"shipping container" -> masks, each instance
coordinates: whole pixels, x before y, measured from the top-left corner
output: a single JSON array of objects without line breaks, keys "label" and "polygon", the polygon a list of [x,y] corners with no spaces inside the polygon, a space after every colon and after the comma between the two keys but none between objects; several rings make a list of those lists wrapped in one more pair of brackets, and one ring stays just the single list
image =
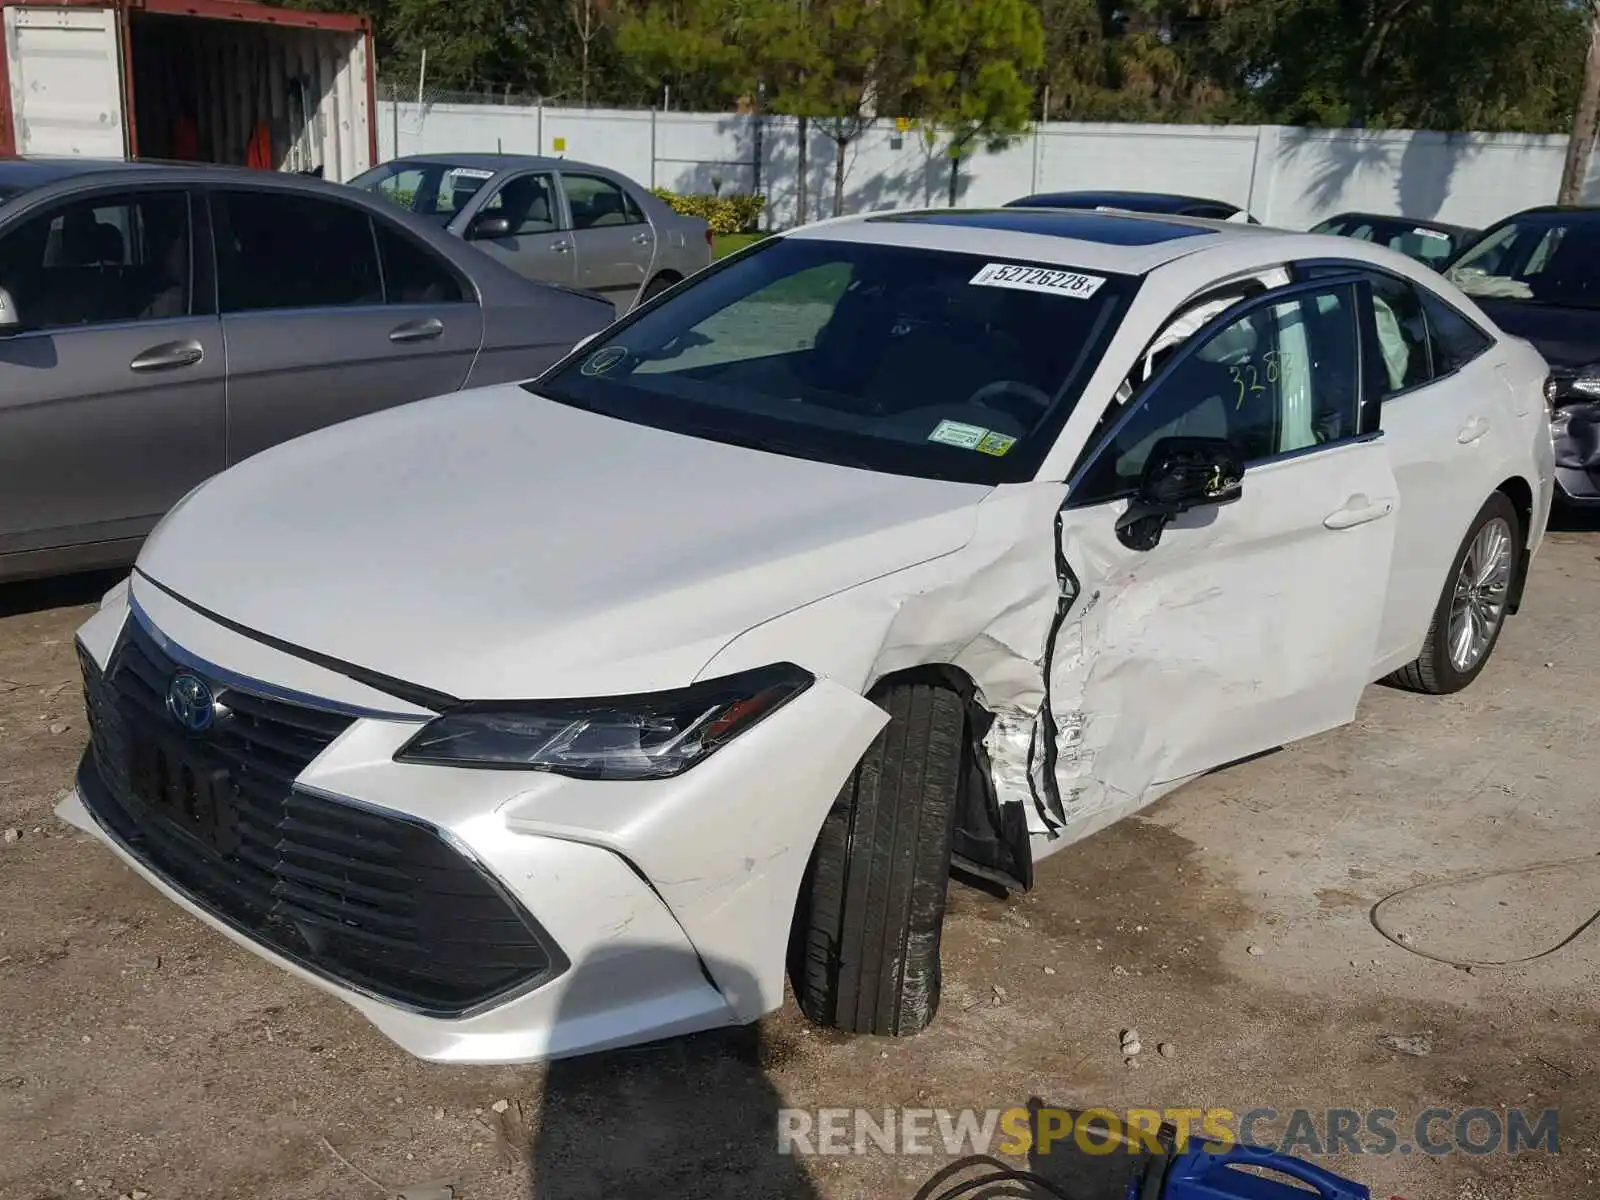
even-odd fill
[{"label": "shipping container", "polygon": [[51,3],[0,1],[4,19],[4,54],[0,56],[0,153],[39,157],[139,158],[212,162],[318,174],[342,183],[377,161],[373,54],[370,22],[357,15],[298,11],[230,0],[61,0]]}]

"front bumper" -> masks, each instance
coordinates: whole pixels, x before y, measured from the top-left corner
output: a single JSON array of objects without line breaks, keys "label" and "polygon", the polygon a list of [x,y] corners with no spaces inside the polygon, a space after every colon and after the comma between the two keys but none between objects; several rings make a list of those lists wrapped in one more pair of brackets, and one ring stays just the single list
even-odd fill
[{"label": "front bumper", "polygon": [[[223,908],[111,818],[101,788],[107,785],[91,757],[59,814],[100,839],[176,903],[247,948],[352,1005],[406,1050],[422,1058],[456,1062],[523,1062],[565,1056],[754,1019],[781,1004],[789,927],[800,880],[823,817],[836,792],[885,719],[881,710],[847,689],[822,681],[707,761],[676,779],[639,783],[576,780],[539,772],[484,771],[394,763],[393,754],[415,733],[420,713],[362,711],[292,780],[294,801],[352,807],[432,831],[476,865],[537,932],[551,965],[458,1015],[444,1014],[276,943]],[[264,688],[307,688],[306,664],[206,620],[135,578],[131,592],[113,597],[79,634],[90,669],[107,670],[133,621],[158,631],[175,662],[203,677],[250,687],[216,663],[249,660]]]},{"label": "front bumper", "polygon": [[1567,506],[1586,507],[1600,505],[1600,414],[1600,402],[1589,401],[1584,403],[1568,404],[1558,411],[1552,425],[1555,465],[1554,474],[1559,497]]}]

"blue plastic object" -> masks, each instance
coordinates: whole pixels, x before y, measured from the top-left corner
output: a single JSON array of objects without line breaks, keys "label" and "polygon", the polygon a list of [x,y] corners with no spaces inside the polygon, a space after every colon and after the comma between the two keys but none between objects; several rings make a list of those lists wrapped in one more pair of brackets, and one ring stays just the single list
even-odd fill
[{"label": "blue plastic object", "polygon": [[[1270,1169],[1315,1189],[1320,1200],[1372,1200],[1369,1188],[1334,1174],[1307,1161],[1252,1146],[1239,1145],[1223,1150],[1208,1144],[1174,1155],[1167,1164],[1158,1196],[1162,1200],[1307,1200],[1308,1192],[1279,1181],[1234,1169],[1243,1166]],[[1130,1190],[1130,1200],[1139,1194]]]}]

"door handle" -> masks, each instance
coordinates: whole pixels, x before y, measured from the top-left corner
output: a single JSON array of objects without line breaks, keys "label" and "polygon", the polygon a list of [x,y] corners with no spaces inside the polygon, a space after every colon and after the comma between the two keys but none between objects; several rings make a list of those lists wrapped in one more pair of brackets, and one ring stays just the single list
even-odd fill
[{"label": "door handle", "polygon": [[152,372],[182,368],[197,364],[203,360],[204,350],[197,341],[189,340],[164,343],[151,347],[134,357],[130,363],[130,370],[137,372]]},{"label": "door handle", "polygon": [[411,343],[429,340],[439,337],[444,331],[443,322],[436,318],[424,318],[402,324],[391,331],[388,336],[392,343]]},{"label": "door handle", "polygon": [[1461,429],[1458,433],[1458,442],[1463,445],[1475,443],[1490,432],[1490,424],[1488,420],[1478,416],[1473,416]]},{"label": "door handle", "polygon": [[1344,530],[1384,518],[1394,510],[1394,501],[1390,499],[1373,501],[1363,494],[1353,496],[1339,509],[1328,515],[1322,524],[1330,530]]},{"label": "door handle", "polygon": [[557,253],[569,253],[572,247],[570,241],[562,240],[551,244],[549,249]]},{"label": "door handle", "polygon": [[652,235],[647,232],[641,232],[633,236],[632,241],[638,245],[648,245],[652,240]]}]

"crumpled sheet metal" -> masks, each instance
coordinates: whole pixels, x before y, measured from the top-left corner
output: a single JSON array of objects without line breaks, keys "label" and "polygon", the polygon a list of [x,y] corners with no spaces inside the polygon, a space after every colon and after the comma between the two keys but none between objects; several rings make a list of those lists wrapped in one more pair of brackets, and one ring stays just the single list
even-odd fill
[{"label": "crumpled sheet metal", "polygon": [[1563,410],[1567,415],[1565,435],[1556,438],[1556,466],[1566,469],[1600,470],[1600,402],[1571,406]]}]

